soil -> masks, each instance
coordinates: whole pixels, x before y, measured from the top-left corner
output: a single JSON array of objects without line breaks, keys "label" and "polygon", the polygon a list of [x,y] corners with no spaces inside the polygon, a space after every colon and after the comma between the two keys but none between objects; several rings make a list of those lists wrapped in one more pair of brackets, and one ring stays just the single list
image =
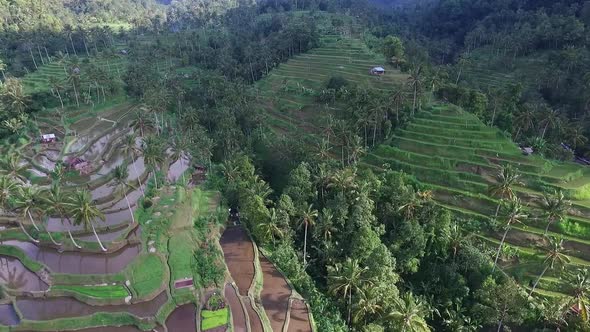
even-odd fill
[{"label": "soil", "polygon": [[168,331],[181,332],[196,332],[196,307],[192,304],[188,304],[179,307],[173,311],[166,321],[166,324]]},{"label": "soil", "polygon": [[106,254],[98,253],[65,252],[59,253],[56,249],[43,247],[39,248],[33,243],[15,240],[0,242],[2,245],[9,245],[17,247],[24,251],[26,255],[33,259],[46,265],[53,273],[90,274],[104,274],[117,273],[121,271],[134,260],[141,250],[141,245],[130,246],[126,246],[122,249],[115,252]]},{"label": "soil", "polygon": [[99,312],[127,312],[142,317],[153,317],[158,311],[167,301],[167,292],[163,292],[152,300],[130,305],[118,305],[96,306],[88,305],[73,298],[67,297],[40,298],[36,299],[30,298],[17,298],[16,305],[22,314],[24,319],[41,321],[61,318],[78,317],[90,315]]},{"label": "soil", "polygon": [[280,332],[282,331],[288,312],[288,308],[289,298],[291,294],[291,290],[288,284],[282,275],[269,260],[260,253],[259,258],[262,269],[264,281],[261,296],[262,303],[267,315],[270,320],[273,331]]},{"label": "soil", "polygon": [[252,332],[260,332],[264,331],[263,326],[261,320],[259,316],[253,308],[250,300],[248,297],[244,297],[243,300],[246,306],[246,307],[250,321],[251,329]]},{"label": "soil", "polygon": [[42,281],[36,274],[26,268],[18,259],[11,257],[0,256],[0,284],[11,289],[21,291],[43,291],[47,290],[49,286]]},{"label": "soil", "polygon": [[239,295],[246,296],[254,278],[254,249],[251,241],[247,233],[243,227],[239,226],[237,227],[228,227],[224,232],[220,240],[220,244],[223,250],[226,263],[233,279],[238,287]]},{"label": "soil", "polygon": [[288,329],[288,332],[312,332],[312,329],[307,308],[304,302],[300,300],[294,300],[291,307],[290,318]]},{"label": "soil", "polygon": [[232,314],[233,328],[233,332],[247,332],[246,320],[242,305],[234,288],[230,284],[226,284],[224,294],[227,302],[230,308]]}]

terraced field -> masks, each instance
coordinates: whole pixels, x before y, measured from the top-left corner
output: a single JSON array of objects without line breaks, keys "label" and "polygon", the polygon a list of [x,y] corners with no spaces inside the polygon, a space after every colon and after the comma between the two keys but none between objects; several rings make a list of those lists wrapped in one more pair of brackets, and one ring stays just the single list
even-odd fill
[{"label": "terraced field", "polygon": [[[394,82],[405,82],[407,76],[386,65],[383,56],[373,53],[358,39],[333,35],[326,35],[321,40],[322,46],[295,57],[272,71],[268,76],[257,83],[255,88],[258,104],[267,116],[267,123],[278,134],[296,137],[301,137],[311,143],[316,141],[323,121],[329,114],[337,114],[340,107],[345,105],[337,105],[330,107],[317,102],[315,97],[324,88],[327,81],[333,76],[340,76],[352,83],[374,89],[388,90]],[[369,75],[369,70],[376,66],[384,66],[387,71],[385,75],[378,77]]]},{"label": "terraced field", "polygon": [[[50,80],[54,79],[60,82],[65,82],[68,76],[69,66],[67,59],[64,61],[59,61],[55,60],[45,65],[40,65],[38,69],[26,75],[23,79],[23,85],[26,93],[31,94],[51,90]],[[127,60],[125,56],[121,55],[114,55],[112,56],[103,56],[89,60],[82,58],[79,63],[81,72],[80,76],[84,80],[84,73],[91,64],[115,77],[120,78],[125,72],[127,64]]]},{"label": "terraced field", "polygon": [[[543,192],[561,188],[573,202],[566,222],[556,223],[550,227],[550,234],[565,237],[564,245],[572,257],[572,266],[586,266],[590,264],[590,211],[586,194],[590,181],[590,169],[571,163],[554,163],[537,156],[524,156],[516,145],[496,129],[487,126],[474,116],[455,106],[439,104],[419,113],[416,118],[405,128],[397,131],[388,145],[381,145],[365,157],[365,163],[376,170],[387,166],[414,175],[418,180],[431,187],[439,204],[468,219],[485,221],[494,215],[498,200],[488,195],[488,187],[493,181],[499,165],[510,163],[522,174],[522,185],[515,188],[518,194],[527,204],[530,216],[525,225],[517,226],[510,232],[507,241],[524,255],[533,256],[532,260],[527,262],[525,275],[520,276],[522,281],[535,275],[542,269],[541,254],[535,247],[544,242],[543,235],[546,222],[540,215],[539,200]],[[496,247],[502,234],[493,232],[480,235],[487,242]],[[505,266],[507,270],[520,271],[524,265],[513,262]],[[549,285],[550,274],[541,282],[540,292]],[[549,290],[560,289],[554,285]]]}]

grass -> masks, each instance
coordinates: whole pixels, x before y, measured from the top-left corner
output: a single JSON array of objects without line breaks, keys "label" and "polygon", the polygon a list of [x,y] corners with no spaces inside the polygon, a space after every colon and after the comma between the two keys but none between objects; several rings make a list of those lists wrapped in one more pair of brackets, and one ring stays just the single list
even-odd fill
[{"label": "grass", "polygon": [[129,295],[125,287],[121,285],[110,285],[92,286],[70,285],[56,285],[51,288],[52,291],[62,291],[71,292],[90,297],[98,299],[123,299]]},{"label": "grass", "polygon": [[201,327],[201,331],[206,331],[217,327],[226,326],[229,324],[229,306],[224,308],[216,311],[204,310],[201,313],[202,318]]},{"label": "grass", "polygon": [[131,282],[131,286],[135,291],[138,297],[145,297],[152,294],[159,289],[165,281],[165,265],[160,256],[153,254],[144,254],[139,256],[132,263],[125,272]]}]

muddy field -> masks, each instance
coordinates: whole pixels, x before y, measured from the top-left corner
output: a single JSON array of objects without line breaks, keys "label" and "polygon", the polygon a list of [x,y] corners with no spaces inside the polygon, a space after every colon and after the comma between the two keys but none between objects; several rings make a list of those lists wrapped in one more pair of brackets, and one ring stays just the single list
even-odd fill
[{"label": "muddy field", "polygon": [[243,296],[247,296],[254,277],[254,249],[251,241],[245,229],[241,227],[228,227],[223,234],[220,240],[220,244],[223,250],[225,260],[231,275],[237,286],[238,286],[239,294]]},{"label": "muddy field", "polygon": [[304,302],[300,300],[294,300],[291,307],[290,318],[288,329],[288,332],[312,332],[312,329],[307,308]]},{"label": "muddy field", "polygon": [[227,302],[230,308],[232,316],[233,330],[235,332],[247,332],[247,324],[245,314],[243,308],[236,292],[234,288],[230,284],[226,284],[224,294]]},{"label": "muddy field", "polygon": [[261,294],[261,298],[263,306],[267,315],[270,320],[273,331],[282,331],[285,322],[288,309],[289,298],[291,294],[291,289],[282,275],[269,260],[260,253],[259,258],[262,269],[264,282]]},{"label": "muddy field", "polygon": [[196,332],[196,307],[192,304],[188,304],[179,307],[173,311],[166,321],[166,326],[169,332]]}]

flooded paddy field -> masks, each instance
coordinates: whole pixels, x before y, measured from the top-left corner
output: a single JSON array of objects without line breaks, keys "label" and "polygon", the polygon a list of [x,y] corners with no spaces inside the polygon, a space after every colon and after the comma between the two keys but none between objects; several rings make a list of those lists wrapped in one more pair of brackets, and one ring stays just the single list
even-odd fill
[{"label": "flooded paddy field", "polygon": [[29,270],[17,259],[12,257],[0,256],[0,284],[3,284],[5,287],[13,290],[29,292],[40,292],[47,290],[49,286],[44,282],[33,272]]}]

